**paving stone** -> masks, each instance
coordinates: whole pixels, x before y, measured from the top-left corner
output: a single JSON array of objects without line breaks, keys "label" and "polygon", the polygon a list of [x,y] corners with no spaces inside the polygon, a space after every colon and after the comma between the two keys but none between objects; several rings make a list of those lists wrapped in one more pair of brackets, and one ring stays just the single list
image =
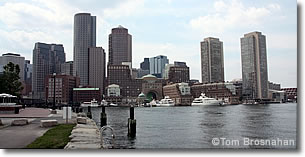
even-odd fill
[{"label": "paving stone", "polygon": [[41,120],[40,125],[41,123],[41,127],[52,127],[58,125],[58,124],[57,120]]},{"label": "paving stone", "polygon": [[77,117],[77,123],[80,124],[86,124],[87,122],[86,118],[84,117]]},{"label": "paving stone", "polygon": [[28,120],[26,119],[15,119],[17,120],[13,120],[11,124],[11,125],[16,126],[21,126],[29,124]]}]

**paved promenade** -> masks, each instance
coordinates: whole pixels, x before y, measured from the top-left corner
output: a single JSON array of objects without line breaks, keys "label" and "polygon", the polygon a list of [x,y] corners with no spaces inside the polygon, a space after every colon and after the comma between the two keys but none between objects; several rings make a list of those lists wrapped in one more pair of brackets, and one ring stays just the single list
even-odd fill
[{"label": "paved promenade", "polygon": [[[0,127],[0,148],[25,148],[28,144],[32,143],[35,139],[43,135],[46,131],[50,129],[51,128],[44,128],[40,127],[40,120],[53,119],[57,120],[59,124],[65,123],[66,122],[62,117],[62,110],[57,110],[57,114],[50,114],[50,110],[48,109],[34,108],[27,108],[23,110],[21,110],[19,114],[0,114],[0,118],[2,122],[4,125]],[[12,126],[10,125],[12,121],[16,119],[20,119],[21,118],[26,119],[30,122],[29,123],[28,125],[20,126]],[[72,120],[69,121],[69,123],[75,123],[76,116],[74,113],[72,116]]]}]

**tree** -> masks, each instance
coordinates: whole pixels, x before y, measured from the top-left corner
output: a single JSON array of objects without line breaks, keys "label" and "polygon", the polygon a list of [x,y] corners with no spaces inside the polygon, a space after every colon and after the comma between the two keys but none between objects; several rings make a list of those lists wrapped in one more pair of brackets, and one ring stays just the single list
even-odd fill
[{"label": "tree", "polygon": [[16,65],[11,62],[8,63],[8,64],[4,66],[4,71],[2,75],[0,77],[0,93],[5,93],[20,97],[20,93],[23,89],[22,82],[21,84],[19,75],[20,71],[20,68],[18,64],[16,64]]}]

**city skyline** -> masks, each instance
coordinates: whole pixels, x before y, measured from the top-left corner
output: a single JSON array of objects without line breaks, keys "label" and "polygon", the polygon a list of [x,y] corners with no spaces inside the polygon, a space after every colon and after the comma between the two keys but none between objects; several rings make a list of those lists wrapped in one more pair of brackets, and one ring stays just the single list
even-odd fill
[{"label": "city skyline", "polygon": [[[139,0],[137,1],[119,1],[113,4],[100,5],[106,8],[90,7],[98,2],[87,2],[83,5],[78,2],[69,6],[67,1],[62,1],[53,3],[42,1],[35,3],[31,1],[21,2],[14,4],[14,2],[0,2],[0,12],[6,11],[6,16],[0,18],[0,53],[15,52],[20,54],[32,62],[31,50],[35,42],[41,42],[63,44],[65,48],[67,61],[72,59],[73,53],[72,49],[73,41],[73,15],[80,12],[87,12],[97,17],[97,44],[103,47],[106,51],[107,59],[108,57],[108,34],[110,34],[111,28],[121,25],[128,29],[133,36],[133,67],[139,67],[144,58],[148,58],[160,55],[164,55],[168,57],[170,64],[174,61],[185,61],[190,68],[191,78],[200,80],[200,41],[209,36],[220,38],[223,43],[225,76],[226,81],[241,77],[240,38],[247,32],[259,31],[264,33],[267,38],[267,50],[269,81],[281,83],[283,87],[297,87],[296,54],[296,7],[287,1],[258,1],[254,4],[249,1],[232,1],[194,2],[178,4],[174,1],[160,2],[158,3]],[[23,19],[21,15],[23,12],[19,7],[32,8],[49,13],[50,10],[63,15],[50,24],[50,17],[54,16],[49,14],[41,15],[37,15],[29,11],[30,15],[28,19]],[[35,17],[46,16],[46,19],[41,19],[41,25],[37,26],[32,26],[35,22]],[[45,33],[51,30],[58,31],[51,35]],[[13,41],[16,41],[17,46],[8,44]],[[241,12],[248,16],[244,17],[238,16]],[[156,6],[161,6],[160,9],[154,10]],[[24,25],[25,23],[34,28],[34,29]],[[144,15],[141,14],[148,11],[152,11]],[[10,37],[5,33],[10,34],[15,37]],[[30,52],[26,49],[30,46]],[[13,16],[9,19],[4,17]],[[24,39],[29,41],[22,42]],[[41,9],[45,7],[50,9]],[[60,10],[61,7],[66,9]],[[59,36],[62,32],[64,35]],[[13,38],[20,37],[20,39]],[[284,62],[288,64],[281,64]],[[21,28],[17,25],[20,24]]]}]

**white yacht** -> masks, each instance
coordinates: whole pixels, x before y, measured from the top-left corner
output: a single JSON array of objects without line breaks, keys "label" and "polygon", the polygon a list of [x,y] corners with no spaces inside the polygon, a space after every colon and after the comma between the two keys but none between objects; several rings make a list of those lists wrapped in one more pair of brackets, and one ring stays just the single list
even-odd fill
[{"label": "white yacht", "polygon": [[162,98],[158,104],[156,105],[162,107],[174,106],[175,104],[173,100],[172,99],[171,100],[169,96],[165,96],[163,100]]},{"label": "white yacht", "polygon": [[192,103],[191,105],[194,106],[219,106],[223,105],[223,102],[218,100],[214,98],[210,98],[206,96],[204,95],[206,94],[201,93],[201,96],[199,98],[195,98]]},{"label": "white yacht", "polygon": [[99,107],[100,106],[96,100],[94,99],[92,100],[90,101],[92,102],[83,102],[81,105],[81,107],[89,107],[87,106],[95,107]]},{"label": "white yacht", "polygon": [[108,104],[109,103],[105,100],[102,100],[101,102],[101,106],[107,106]]}]

